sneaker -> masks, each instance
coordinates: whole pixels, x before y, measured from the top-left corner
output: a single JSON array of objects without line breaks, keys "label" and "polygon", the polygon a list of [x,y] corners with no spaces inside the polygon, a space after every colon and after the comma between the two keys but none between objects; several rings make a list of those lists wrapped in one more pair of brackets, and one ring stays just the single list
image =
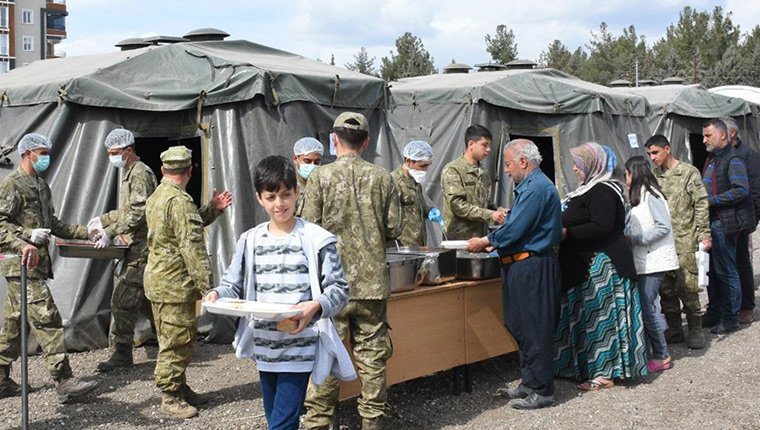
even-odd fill
[{"label": "sneaker", "polygon": [[739,318],[739,323],[742,324],[751,324],[754,320],[754,310],[752,309],[743,309],[740,311]]},{"label": "sneaker", "polygon": [[188,403],[178,395],[169,393],[162,393],[160,411],[165,415],[167,415],[173,418],[182,419],[188,419],[198,415],[198,410],[193,406]]},{"label": "sneaker", "polygon": [[740,327],[738,323],[728,324],[721,323],[714,326],[709,331],[714,334],[728,334],[737,331]]},{"label": "sneaker", "polygon": [[515,388],[510,388],[504,387],[497,389],[495,395],[503,397],[510,399],[523,399],[529,396],[533,391],[533,390],[520,384]]},{"label": "sneaker", "polygon": [[556,403],[553,396],[543,396],[533,392],[526,397],[522,399],[518,399],[512,400],[509,404],[509,406],[515,409],[528,410],[537,409],[547,407],[554,406]]},{"label": "sneaker", "polygon": [[96,388],[98,382],[92,381],[82,381],[72,377],[58,381],[55,387],[59,402],[63,404],[76,400],[89,393]]}]

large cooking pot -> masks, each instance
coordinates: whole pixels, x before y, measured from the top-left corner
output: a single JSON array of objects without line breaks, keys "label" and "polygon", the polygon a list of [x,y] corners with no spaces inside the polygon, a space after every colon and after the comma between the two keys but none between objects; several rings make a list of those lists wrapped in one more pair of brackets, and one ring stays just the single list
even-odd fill
[{"label": "large cooking pot", "polygon": [[386,255],[386,269],[389,279],[391,292],[396,292],[412,290],[421,283],[421,277],[418,273],[418,269],[425,256],[413,255]]},{"label": "large cooking pot", "polygon": [[499,257],[488,253],[475,253],[459,250],[456,255],[457,259],[457,279],[474,280],[496,278],[500,276],[500,264]]},{"label": "large cooking pot", "polygon": [[418,274],[421,279],[421,284],[426,285],[436,285],[451,281],[456,278],[457,270],[456,251],[451,249],[431,247],[412,246],[394,247],[386,249],[387,255],[415,255],[424,257],[418,269]]}]

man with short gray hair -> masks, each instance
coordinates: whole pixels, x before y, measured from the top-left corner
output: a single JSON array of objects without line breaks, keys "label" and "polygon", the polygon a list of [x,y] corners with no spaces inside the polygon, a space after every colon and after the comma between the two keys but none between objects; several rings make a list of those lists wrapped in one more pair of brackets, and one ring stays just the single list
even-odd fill
[{"label": "man with short gray hair", "polygon": [[526,138],[509,141],[504,150],[504,168],[515,184],[515,198],[502,226],[485,237],[470,238],[466,250],[476,252],[493,248],[497,250],[502,263],[501,275],[503,292],[502,296],[505,325],[517,342],[520,352],[521,384],[515,388],[501,388],[496,392],[501,396],[513,399],[509,405],[516,409],[536,409],[554,405],[553,358],[553,341],[555,325],[559,316],[561,289],[560,269],[556,249],[562,238],[561,205],[555,186],[540,169],[541,156],[535,144]]},{"label": "man with short gray hair", "polygon": [[741,232],[737,241],[737,247],[736,262],[740,280],[742,293],[741,306],[738,320],[742,324],[751,324],[754,320],[755,297],[754,278],[750,245],[750,236],[755,229],[760,218],[760,153],[743,143],[738,133],[738,125],[732,117],[724,117],[720,119],[726,124],[729,136],[729,141],[738,155],[745,163],[748,175],[751,197],[755,213],[755,223],[752,228]]}]

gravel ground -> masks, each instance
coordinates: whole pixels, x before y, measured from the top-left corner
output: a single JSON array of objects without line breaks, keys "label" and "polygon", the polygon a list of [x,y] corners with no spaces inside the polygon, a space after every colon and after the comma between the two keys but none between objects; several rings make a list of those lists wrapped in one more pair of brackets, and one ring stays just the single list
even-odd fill
[{"label": "gravel ground", "polygon": [[[611,389],[590,393],[579,392],[572,381],[557,380],[557,406],[535,411],[517,411],[507,406],[507,400],[490,395],[500,386],[520,382],[516,353],[471,365],[473,392],[452,396],[452,372],[444,372],[390,387],[390,427],[397,430],[416,429],[566,429],[591,428],[618,429],[760,429],[760,359],[760,321],[728,336],[708,336],[708,347],[702,350],[689,350],[683,344],[670,346],[675,365],[671,370],[634,381],[620,383]],[[189,429],[266,429],[256,370],[253,362],[236,359],[230,345],[199,344],[188,372],[189,383],[197,392],[209,394],[212,399],[200,412],[198,417],[185,421],[166,419],[159,412],[159,394],[153,384],[152,375],[157,347],[147,346],[135,349],[136,366],[106,374],[95,374],[96,364],[107,358],[110,352],[102,350],[71,354],[70,359],[76,376],[99,381],[99,386],[86,403],[58,405],[54,388],[39,356],[30,358],[30,384],[34,388],[29,398],[30,429],[151,429],[166,428]],[[20,397],[0,399],[0,429],[20,429]],[[341,429],[359,429],[355,399],[340,404]],[[21,380],[17,365],[13,370],[14,379]],[[756,274],[760,258],[755,250]]]}]

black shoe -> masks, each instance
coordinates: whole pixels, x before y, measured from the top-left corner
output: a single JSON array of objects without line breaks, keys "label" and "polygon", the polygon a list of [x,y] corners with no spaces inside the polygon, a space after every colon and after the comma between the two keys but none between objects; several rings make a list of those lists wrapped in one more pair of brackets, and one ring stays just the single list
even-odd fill
[{"label": "black shoe", "polygon": [[728,324],[721,323],[714,326],[709,331],[714,334],[726,334],[731,333],[737,331],[740,327],[738,323],[734,323]]},{"label": "black shoe", "polygon": [[533,390],[520,384],[515,388],[510,388],[504,387],[497,389],[495,395],[503,397],[510,399],[523,399],[529,396],[533,391]]},{"label": "black shoe", "polygon": [[720,322],[720,318],[712,316],[713,315],[704,314],[702,317],[702,327],[705,328],[711,328],[719,324]]},{"label": "black shoe", "polygon": [[525,410],[538,409],[546,407],[554,406],[556,403],[553,396],[543,396],[533,392],[524,399],[518,399],[512,400],[509,404],[512,408]]}]

